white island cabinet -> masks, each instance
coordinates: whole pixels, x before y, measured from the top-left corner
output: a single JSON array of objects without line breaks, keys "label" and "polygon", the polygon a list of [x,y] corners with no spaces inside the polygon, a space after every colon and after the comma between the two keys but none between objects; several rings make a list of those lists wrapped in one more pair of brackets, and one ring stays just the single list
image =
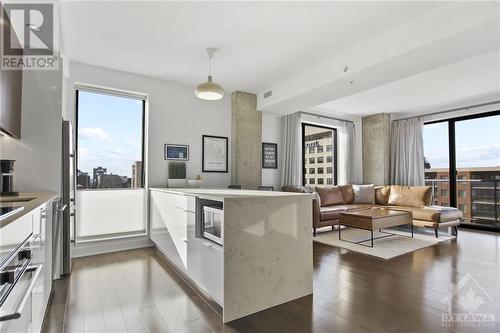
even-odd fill
[{"label": "white island cabinet", "polygon": [[[222,307],[224,322],[228,322],[312,293],[313,266],[312,261],[312,200],[309,194],[277,192],[220,189],[174,189],[152,188],[150,192],[150,235],[155,244],[176,268],[186,275]],[[219,212],[219,219],[213,221],[204,214],[204,210]],[[207,235],[207,231],[215,233],[217,237]]]}]

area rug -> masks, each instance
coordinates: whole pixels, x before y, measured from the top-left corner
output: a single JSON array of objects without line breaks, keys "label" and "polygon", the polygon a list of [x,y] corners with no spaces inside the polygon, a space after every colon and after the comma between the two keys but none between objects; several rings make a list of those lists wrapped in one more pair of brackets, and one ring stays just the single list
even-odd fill
[{"label": "area rug", "polygon": [[[453,239],[455,237],[442,235],[437,238],[433,235],[415,233],[413,238],[404,236],[411,236],[409,232],[391,229],[383,230],[397,235],[387,237],[374,240],[374,246],[373,248],[344,241],[346,239],[355,242],[370,238],[370,232],[365,230],[350,228],[342,228],[342,240],[338,239],[338,230],[321,232],[317,233],[317,237],[313,237],[313,241],[328,245],[342,248],[356,252],[373,256],[387,260],[396,257],[430,246]],[[375,230],[374,237],[378,237],[386,235]],[[362,244],[370,245],[370,240]]]}]

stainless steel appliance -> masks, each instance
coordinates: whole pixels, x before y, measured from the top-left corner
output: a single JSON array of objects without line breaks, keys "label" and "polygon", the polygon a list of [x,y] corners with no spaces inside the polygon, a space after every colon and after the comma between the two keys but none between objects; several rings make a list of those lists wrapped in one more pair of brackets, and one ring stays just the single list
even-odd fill
[{"label": "stainless steel appliance", "polygon": [[[0,332],[26,332],[30,330],[32,326],[33,316],[32,305],[34,288],[36,287],[39,280],[43,265],[33,263],[34,257],[34,253],[32,246],[35,241],[32,232],[20,245],[16,242],[22,234],[31,229],[31,218],[27,219],[21,219],[4,227],[11,227],[7,230],[2,229],[2,239],[7,244],[2,243],[2,261],[0,267]],[[3,245],[7,245],[5,249]]]},{"label": "stainless steel appliance", "polygon": [[56,270],[53,277],[58,278],[62,275],[71,273],[71,242],[76,240],[76,237],[72,236],[75,232],[75,179],[76,175],[75,168],[75,152],[72,126],[69,121],[62,121],[62,128],[62,196],[60,205],[58,208],[59,215],[54,219],[56,226],[55,231],[57,244],[54,244],[55,256]]},{"label": "stainless steel appliance", "polygon": [[24,208],[24,206],[14,206],[10,207],[0,207],[0,220],[2,220],[6,218],[23,210]]},{"label": "stainless steel appliance", "polygon": [[203,237],[204,237],[221,245],[223,245],[224,219],[223,209],[217,207],[207,206],[203,206],[203,220],[201,224]]},{"label": "stainless steel appliance", "polygon": [[14,188],[14,164],[15,160],[10,160],[2,159],[0,162],[0,196],[14,196],[18,195],[18,192],[14,191],[13,186]]}]

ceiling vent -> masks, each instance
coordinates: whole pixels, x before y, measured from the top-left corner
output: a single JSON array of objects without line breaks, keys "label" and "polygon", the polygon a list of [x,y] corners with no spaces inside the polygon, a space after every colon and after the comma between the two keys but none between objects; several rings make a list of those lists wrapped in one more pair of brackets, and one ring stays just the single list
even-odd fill
[{"label": "ceiling vent", "polygon": [[265,97],[263,98],[267,98],[271,96],[272,96],[272,90],[265,92],[263,96]]}]

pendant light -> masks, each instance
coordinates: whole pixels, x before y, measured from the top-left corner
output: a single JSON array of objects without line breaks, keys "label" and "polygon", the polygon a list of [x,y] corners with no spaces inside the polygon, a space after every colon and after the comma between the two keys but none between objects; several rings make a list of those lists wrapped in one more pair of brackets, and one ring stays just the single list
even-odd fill
[{"label": "pendant light", "polygon": [[205,100],[219,100],[223,98],[224,94],[224,90],[221,86],[217,84],[212,81],[211,68],[211,60],[217,50],[216,48],[207,48],[207,52],[209,59],[209,70],[207,82],[202,83],[196,86],[195,91],[195,95],[199,98]]}]

